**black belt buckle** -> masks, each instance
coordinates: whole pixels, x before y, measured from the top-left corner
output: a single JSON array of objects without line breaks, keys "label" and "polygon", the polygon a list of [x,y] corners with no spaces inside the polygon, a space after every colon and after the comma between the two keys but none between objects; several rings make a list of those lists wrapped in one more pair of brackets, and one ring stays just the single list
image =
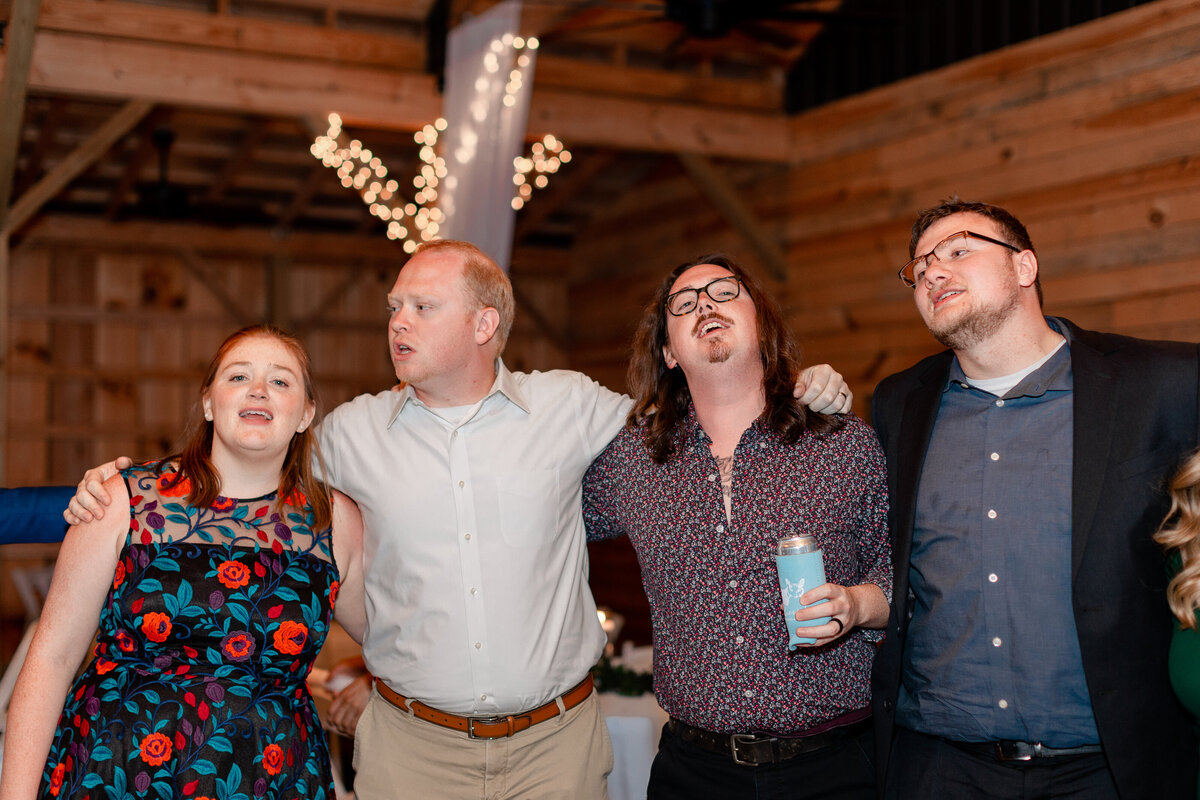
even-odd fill
[{"label": "black belt buckle", "polygon": [[999,740],[994,743],[997,759],[1003,761],[1030,761],[1040,753],[1042,746],[1040,742],[1032,744],[1020,741],[1004,740]]},{"label": "black belt buckle", "polygon": [[764,762],[757,760],[755,756],[748,755],[744,758],[739,753],[738,748],[739,744],[747,746],[759,744],[770,740],[763,740],[754,734],[730,734],[730,747],[732,758],[736,764],[747,766],[757,766]]}]

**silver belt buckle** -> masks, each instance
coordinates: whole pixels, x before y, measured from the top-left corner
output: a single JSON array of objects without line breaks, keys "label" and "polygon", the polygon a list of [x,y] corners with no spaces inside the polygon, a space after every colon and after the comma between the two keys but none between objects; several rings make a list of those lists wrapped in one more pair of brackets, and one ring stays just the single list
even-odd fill
[{"label": "silver belt buckle", "polygon": [[760,762],[743,760],[739,755],[738,750],[738,744],[752,744],[756,742],[758,738],[755,734],[730,734],[730,746],[732,757],[736,764],[747,766],[758,766]]},{"label": "silver belt buckle", "polygon": [[1001,740],[995,742],[995,747],[998,759],[1004,761],[1031,761],[1034,757],[1035,752],[1040,752],[1041,747],[1040,743],[1033,745],[1033,753],[1027,748],[1021,746],[1027,743],[1015,741]]},{"label": "silver belt buckle", "polygon": [[503,722],[508,718],[505,716],[493,716],[491,717],[468,717],[468,735],[470,739],[490,740],[503,738],[508,734],[501,734],[497,736],[489,736],[477,735],[474,730],[475,723],[484,724],[498,724]]}]

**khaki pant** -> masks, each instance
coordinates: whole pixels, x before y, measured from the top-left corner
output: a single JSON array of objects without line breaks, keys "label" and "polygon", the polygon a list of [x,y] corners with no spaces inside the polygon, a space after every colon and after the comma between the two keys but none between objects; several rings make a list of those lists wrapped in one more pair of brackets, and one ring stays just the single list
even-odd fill
[{"label": "khaki pant", "polygon": [[607,729],[595,692],[575,708],[510,737],[490,740],[471,740],[466,734],[416,718],[390,704],[374,690],[355,731],[354,766],[357,773],[354,788],[356,800],[442,800],[607,800],[607,776],[612,771],[613,755]]}]

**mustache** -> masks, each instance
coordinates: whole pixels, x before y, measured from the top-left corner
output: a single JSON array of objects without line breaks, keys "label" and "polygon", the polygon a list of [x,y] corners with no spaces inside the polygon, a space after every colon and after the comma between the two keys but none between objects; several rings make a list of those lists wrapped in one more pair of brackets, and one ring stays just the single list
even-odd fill
[{"label": "mustache", "polygon": [[732,321],[728,318],[714,311],[698,319],[694,325],[693,330],[693,335],[698,334],[701,328],[710,321],[714,319],[728,325],[732,325]]}]

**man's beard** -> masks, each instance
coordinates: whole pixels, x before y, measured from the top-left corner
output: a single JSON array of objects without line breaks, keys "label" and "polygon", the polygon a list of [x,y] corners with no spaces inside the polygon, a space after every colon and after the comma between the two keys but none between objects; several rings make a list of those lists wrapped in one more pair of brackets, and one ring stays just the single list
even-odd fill
[{"label": "man's beard", "polygon": [[927,324],[928,328],[938,342],[944,346],[956,351],[968,350],[984,341],[999,330],[1020,304],[1019,287],[1014,280],[1009,294],[1000,304],[992,307],[968,311],[956,320],[941,328],[935,328],[933,324]]},{"label": "man's beard", "polygon": [[732,347],[726,342],[718,338],[709,342],[707,355],[708,363],[713,364],[725,363],[732,356]]}]

